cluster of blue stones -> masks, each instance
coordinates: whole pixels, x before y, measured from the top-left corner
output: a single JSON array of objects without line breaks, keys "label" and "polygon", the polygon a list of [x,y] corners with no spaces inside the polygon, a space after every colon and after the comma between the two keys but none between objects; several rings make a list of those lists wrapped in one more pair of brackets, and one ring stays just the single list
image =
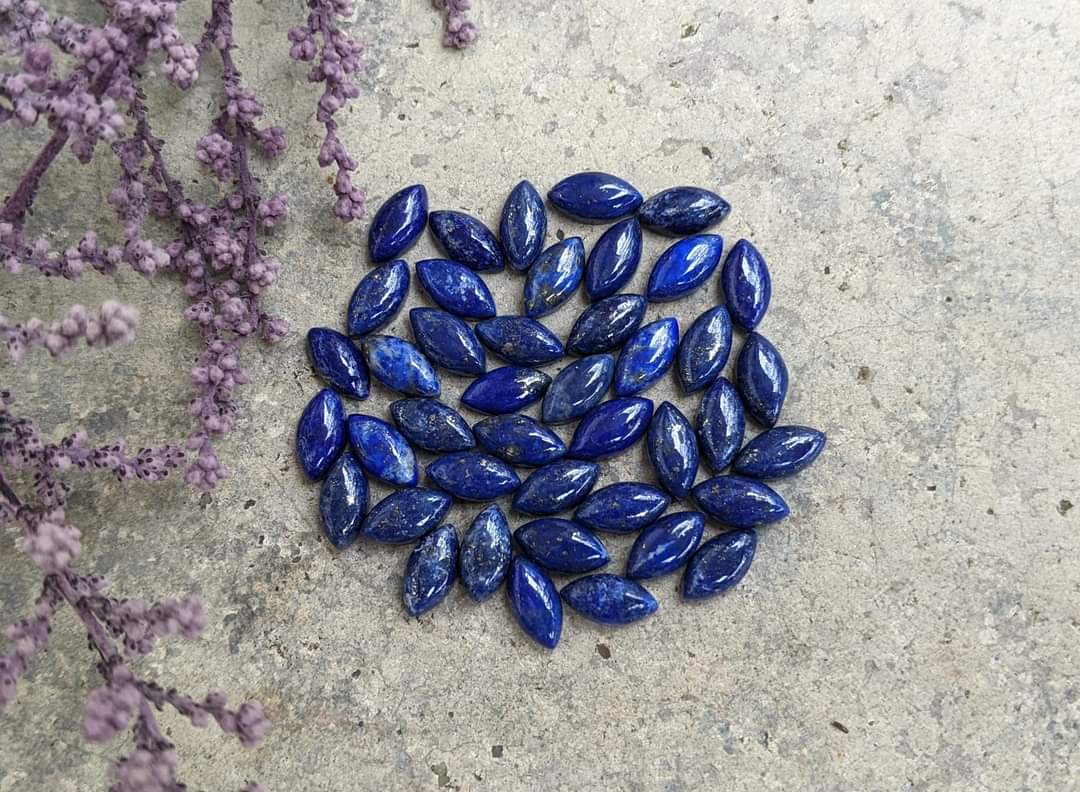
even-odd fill
[{"label": "cluster of blue stones", "polygon": [[[322,481],[320,508],[325,533],[335,547],[344,548],[361,536],[378,542],[415,544],[405,567],[403,598],[409,614],[419,615],[441,603],[458,577],[474,599],[481,602],[506,582],[512,610],[526,633],[545,647],[555,648],[562,630],[562,600],[580,614],[607,625],[633,622],[657,611],[657,602],[641,582],[683,570],[681,592],[687,600],[717,595],[740,582],[751,564],[757,544],[756,528],[788,516],[789,506],[764,480],[793,475],[811,463],[825,447],[825,434],[809,427],[777,425],[788,387],[788,372],[778,349],[757,331],[770,302],[771,280],[765,260],[750,241],[738,240],[719,267],[723,302],[702,313],[681,337],[677,320],[668,317],[642,326],[647,304],[676,300],[703,286],[722,262],[723,239],[705,231],[728,216],[731,206],[715,193],[695,187],[672,187],[645,201],[632,185],[608,174],[586,171],[563,180],[547,194],[559,212],[586,223],[611,223],[587,255],[581,238],[569,237],[545,248],[548,215],[542,197],[527,180],[517,185],[503,207],[498,237],[478,219],[457,211],[429,211],[425,187],[410,185],[391,197],[376,213],[369,232],[369,256],[379,264],[358,283],[347,309],[347,335],[328,328],[310,329],[307,343],[314,368],[331,386],[318,392],[299,418],[297,454],[309,478]],[[411,272],[401,257],[428,225],[447,257],[416,262],[419,283],[439,308],[413,308],[409,316],[415,342],[377,332],[395,317],[406,298]],[[643,437],[660,486],[624,481],[593,491],[603,460],[626,450]],[[493,296],[477,273],[502,271],[507,266],[525,273],[524,316],[497,316]],[[685,393],[704,392],[695,425],[668,401],[657,407],[641,394],[674,367]],[[482,509],[459,540],[457,528],[443,521],[454,499],[484,503],[513,494],[513,510],[534,517],[511,533],[506,516],[496,503]],[[639,267],[643,228],[681,238],[663,252],[653,266],[645,295],[618,293]],[[341,398],[366,399],[371,377],[406,397],[389,406],[392,423],[368,414],[347,415]],[[537,319],[557,309],[583,284],[592,304],[576,321],[565,344]],[[490,415],[472,426],[452,407],[440,401],[439,368],[475,378],[460,399],[470,409]],[[596,572],[610,561],[608,550],[595,532],[638,533],[623,576]],[[733,324],[746,333],[731,382],[722,374],[733,345]],[[369,509],[368,476],[399,488]],[[440,455],[425,470],[432,487],[422,487],[414,447]],[[552,378],[537,368],[560,360],[568,353],[579,357]],[[547,427],[577,421],[569,447]],[[584,574],[557,591],[548,573]],[[743,445],[747,415],[765,430]],[[692,499],[698,509],[666,513],[674,500]],[[518,412],[542,399],[541,422]],[[701,456],[714,476],[694,486]],[[703,542],[707,518],[725,530]],[[487,370],[487,350],[508,364]],[[535,468],[522,482],[515,467]]]}]

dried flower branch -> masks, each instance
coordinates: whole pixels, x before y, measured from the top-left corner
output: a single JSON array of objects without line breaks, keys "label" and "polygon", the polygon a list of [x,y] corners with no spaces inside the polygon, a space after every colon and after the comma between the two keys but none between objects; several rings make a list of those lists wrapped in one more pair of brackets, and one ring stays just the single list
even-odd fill
[{"label": "dried flower branch", "polygon": [[462,49],[468,46],[478,38],[479,30],[476,25],[466,19],[465,14],[472,6],[472,0],[433,0],[434,7],[446,12],[446,27],[443,42],[444,46]]}]

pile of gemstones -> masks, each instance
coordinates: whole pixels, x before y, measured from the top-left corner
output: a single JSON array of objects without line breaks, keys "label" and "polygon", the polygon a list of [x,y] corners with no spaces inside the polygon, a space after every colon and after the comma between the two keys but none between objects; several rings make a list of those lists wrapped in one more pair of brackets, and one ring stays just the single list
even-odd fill
[{"label": "pile of gemstones", "polygon": [[[314,370],[331,385],[315,395],[301,415],[296,439],[299,458],[308,477],[322,481],[320,508],[325,535],[340,550],[361,537],[383,543],[415,543],[404,570],[403,603],[411,615],[426,613],[444,599],[458,578],[477,602],[492,596],[506,580],[511,609],[525,632],[544,647],[555,648],[562,632],[562,600],[582,616],[607,624],[625,624],[651,615],[659,606],[642,583],[683,569],[681,591],[686,600],[715,596],[741,581],[756,554],[756,528],[787,517],[789,506],[764,480],[793,475],[811,463],[825,447],[825,434],[806,426],[777,426],[789,378],[778,349],[756,330],[769,305],[772,281],[764,259],[751,242],[739,239],[723,259],[723,238],[704,232],[728,216],[731,206],[717,194],[697,187],[674,187],[645,200],[632,185],[607,173],[583,172],[562,180],[547,195],[558,212],[585,223],[610,223],[587,256],[581,237],[567,237],[546,248],[547,212],[542,197],[528,180],[517,184],[503,206],[498,236],[472,215],[454,211],[430,211],[423,185],[408,186],[389,198],[372,219],[368,242],[370,258],[378,264],[356,286],[347,310],[347,334],[321,327],[308,331],[308,346]],[[378,332],[396,316],[409,291],[410,267],[401,258],[427,226],[447,258],[417,261],[416,278],[438,308],[416,307],[409,312],[413,341]],[[719,265],[722,302],[702,313],[682,336],[675,317],[642,325],[647,304],[676,300],[705,285]],[[621,481],[594,491],[602,460],[624,452],[644,437],[658,485]],[[480,273],[502,272],[507,266],[524,273],[524,316],[500,315]],[[642,395],[674,366],[684,393],[704,392],[694,425],[669,401],[656,408]],[[618,293],[637,270],[642,253],[642,227],[678,239],[655,260],[645,295]],[[511,534],[506,515],[494,502],[481,510],[463,535],[443,520],[455,499],[483,504],[513,494],[512,509],[531,518]],[[577,319],[565,343],[538,320],[566,302],[583,283],[591,304]],[[346,411],[342,399],[366,400],[371,378],[405,397],[390,404],[390,419]],[[467,409],[488,415],[471,426],[454,407],[440,401],[439,369],[475,378],[460,397]],[[611,560],[597,532],[637,533],[623,576],[596,572]],[[722,375],[732,346],[734,324],[746,332],[732,382]],[[397,488],[368,509],[368,476]],[[425,468],[429,486],[422,487],[415,447],[439,456]],[[539,369],[569,355],[577,357],[553,378]],[[577,422],[568,447],[549,426]],[[747,415],[765,430],[743,446]],[[715,475],[695,486],[700,456]],[[558,590],[548,575],[582,575]],[[666,513],[674,501],[691,501],[697,509]],[[541,399],[540,421],[520,412]],[[703,543],[707,519],[724,529]],[[488,370],[488,351],[508,364]]]}]

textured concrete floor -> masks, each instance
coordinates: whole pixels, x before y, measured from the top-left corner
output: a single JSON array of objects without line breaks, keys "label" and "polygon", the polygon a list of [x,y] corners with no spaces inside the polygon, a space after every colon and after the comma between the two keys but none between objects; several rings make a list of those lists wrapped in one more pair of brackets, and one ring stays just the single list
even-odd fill
[{"label": "textured concrete floor", "polygon": [[[543,188],[581,168],[610,169],[649,193],[678,182],[714,187],[735,205],[722,233],[753,238],[772,265],[775,297],[763,329],[785,354],[793,381],[784,419],[826,429],[831,445],[815,467],[778,487],[794,507],[791,520],[763,532],[754,568],[736,592],[695,607],[679,603],[673,577],[654,585],[661,612],[642,625],[610,630],[569,616],[559,650],[548,654],[523,638],[502,597],[476,607],[460,589],[428,617],[408,620],[398,599],[405,549],[362,545],[334,554],[319,533],[315,487],[305,484],[291,453],[295,417],[318,386],[306,365],[301,331],[314,324],[340,325],[349,292],[364,271],[364,221],[343,229],[324,215],[329,192],[315,164],[314,98],[281,41],[303,3],[248,4],[237,19],[241,66],[293,143],[285,159],[263,171],[268,186],[290,192],[294,220],[267,244],[287,265],[269,301],[298,331],[276,350],[251,349],[241,428],[220,448],[235,477],[202,498],[180,483],[81,490],[72,514],[85,533],[83,567],[108,574],[118,595],[202,594],[211,622],[200,642],[172,642],[138,665],[142,673],[200,694],[210,687],[263,700],[276,729],[255,752],[166,716],[191,788],[229,789],[252,777],[277,790],[956,790],[1063,790],[1080,788],[1080,609],[1080,463],[1080,324],[1076,320],[1080,155],[1080,12],[1067,2],[766,2],[762,3],[478,0],[483,42],[462,55],[440,48],[436,19],[421,0],[363,3],[357,25],[368,46],[364,94],[344,117],[373,204],[417,179],[427,184],[433,208],[466,209],[495,224],[505,193],[523,176]],[[116,296],[141,306],[148,319],[136,344],[106,353],[0,369],[30,412],[59,430],[85,424],[95,437],[154,442],[183,435],[193,335],[179,317],[185,301],[173,282],[149,284],[130,273],[73,284],[26,276],[3,279],[0,310],[13,317]],[[78,736],[79,709],[96,676],[79,630],[68,613],[0,727],[0,790],[103,788],[107,763],[123,746],[86,746]],[[87,171],[68,161],[47,182],[35,226],[66,240],[87,225],[114,175],[106,166]],[[166,91],[151,97],[167,118],[170,158],[182,167],[216,100],[207,85],[188,96]],[[0,619],[21,616],[35,595],[36,579],[9,529],[0,534]],[[0,186],[4,191],[42,138],[3,130]],[[605,466],[602,482],[651,476],[640,448]],[[520,310],[520,277],[487,276],[503,313]],[[717,299],[716,282],[672,309],[684,325]],[[550,319],[564,334],[584,304],[580,297]],[[551,229],[595,240],[600,231],[553,218]],[[697,409],[666,380],[649,395]],[[649,235],[638,290],[663,242]],[[446,376],[446,397],[455,401],[465,381]],[[463,527],[477,508],[455,508],[452,520]],[[381,390],[367,406],[381,412],[390,398]],[[630,542],[610,541],[620,566]],[[434,252],[426,238],[410,259]]]}]

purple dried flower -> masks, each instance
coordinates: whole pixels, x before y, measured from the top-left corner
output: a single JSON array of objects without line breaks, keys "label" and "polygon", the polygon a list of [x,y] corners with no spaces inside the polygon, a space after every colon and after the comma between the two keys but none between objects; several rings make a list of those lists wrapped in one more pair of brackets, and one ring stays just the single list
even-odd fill
[{"label": "purple dried flower", "polygon": [[465,14],[472,6],[472,0],[432,0],[435,8],[446,11],[446,31],[444,37],[444,46],[462,49],[472,43],[478,38],[479,30],[474,24],[465,18]]}]

